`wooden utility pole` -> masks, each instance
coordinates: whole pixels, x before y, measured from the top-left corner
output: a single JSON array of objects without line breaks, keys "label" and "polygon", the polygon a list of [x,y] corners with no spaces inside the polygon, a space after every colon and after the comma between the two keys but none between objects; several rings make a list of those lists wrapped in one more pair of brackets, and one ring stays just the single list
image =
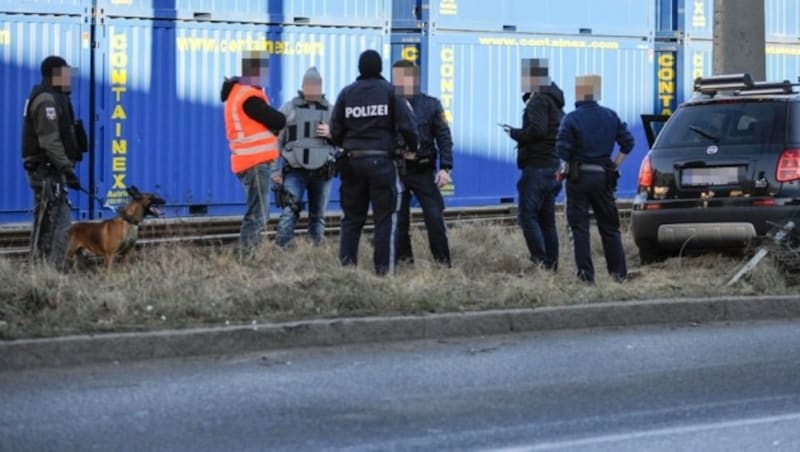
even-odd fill
[{"label": "wooden utility pole", "polygon": [[750,73],[754,81],[765,81],[765,0],[714,0],[713,57],[713,70],[715,75],[721,74]]}]

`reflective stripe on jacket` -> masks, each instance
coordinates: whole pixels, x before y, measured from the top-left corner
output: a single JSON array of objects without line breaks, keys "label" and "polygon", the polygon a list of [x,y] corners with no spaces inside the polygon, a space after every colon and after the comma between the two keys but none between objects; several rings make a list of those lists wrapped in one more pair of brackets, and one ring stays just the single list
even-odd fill
[{"label": "reflective stripe on jacket", "polygon": [[265,126],[251,118],[244,112],[244,104],[250,97],[256,97],[269,104],[268,98],[263,91],[254,87],[237,83],[233,88],[225,104],[225,116],[226,134],[229,142],[231,153],[231,171],[237,174],[245,171],[259,164],[266,163],[276,160],[279,155],[279,149],[277,137]]}]

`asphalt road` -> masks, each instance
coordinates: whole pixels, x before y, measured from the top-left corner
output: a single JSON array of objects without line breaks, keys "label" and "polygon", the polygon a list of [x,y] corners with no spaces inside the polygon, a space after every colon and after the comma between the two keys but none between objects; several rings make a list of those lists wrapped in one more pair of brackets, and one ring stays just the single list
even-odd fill
[{"label": "asphalt road", "polygon": [[90,450],[225,451],[248,450],[498,450],[663,451],[688,450],[717,451],[800,451],[800,323],[775,322],[671,328],[569,331],[486,338],[288,351],[234,357],[160,361],[64,369],[0,373],[0,451]]}]

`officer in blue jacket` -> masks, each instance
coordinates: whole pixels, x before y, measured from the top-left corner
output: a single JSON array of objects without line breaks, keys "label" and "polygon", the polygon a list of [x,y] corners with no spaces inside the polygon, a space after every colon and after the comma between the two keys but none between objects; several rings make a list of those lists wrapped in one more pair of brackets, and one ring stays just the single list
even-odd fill
[{"label": "officer in blue jacket", "polygon": [[334,144],[344,150],[337,158],[337,167],[341,178],[340,199],[343,215],[341,223],[339,258],[342,265],[356,265],[360,238],[371,203],[375,227],[374,238],[374,263],[376,274],[383,275],[394,272],[397,234],[397,213],[399,209],[401,188],[395,157],[395,150],[398,144],[397,132],[402,136],[407,148],[416,151],[418,146],[417,124],[410,106],[406,100],[396,95],[393,86],[381,76],[382,68],[382,58],[375,50],[367,50],[360,55],[359,66],[360,77],[341,91],[333,109],[331,120],[331,137]]},{"label": "officer in blue jacket", "polygon": [[[576,83],[576,110],[566,115],[557,134],[557,151],[560,158],[566,162],[569,169],[567,179],[567,219],[573,235],[578,279],[588,283],[594,283],[595,275],[591,255],[589,227],[589,210],[593,209],[603,244],[608,273],[618,282],[624,282],[627,277],[626,260],[621,238],[619,217],[614,196],[619,175],[618,168],[633,148],[634,140],[626,125],[613,110],[599,105],[601,89],[601,79],[599,75],[577,76]],[[611,158],[615,141],[619,146],[619,151],[613,160]]]},{"label": "officer in blue jacket", "polygon": [[392,65],[392,81],[399,95],[404,97],[409,101],[417,120],[420,146],[418,152],[404,152],[405,171],[401,178],[404,187],[399,215],[398,250],[397,257],[398,261],[413,263],[413,254],[410,236],[410,200],[413,195],[418,201],[422,209],[431,252],[435,261],[450,267],[450,251],[443,214],[445,206],[440,188],[452,182],[450,173],[453,167],[453,142],[441,102],[436,98],[420,92],[419,73],[418,67],[410,60],[399,60]]}]

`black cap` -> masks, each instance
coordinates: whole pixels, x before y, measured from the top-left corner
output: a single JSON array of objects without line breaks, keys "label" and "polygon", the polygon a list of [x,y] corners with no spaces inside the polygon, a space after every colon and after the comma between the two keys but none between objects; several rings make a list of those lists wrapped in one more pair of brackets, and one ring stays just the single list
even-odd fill
[{"label": "black cap", "polygon": [[58,56],[48,56],[42,61],[41,66],[41,74],[43,78],[48,79],[52,78],[56,68],[70,67],[69,66],[66,61],[62,58]]},{"label": "black cap", "polygon": [[360,56],[358,66],[359,72],[362,76],[369,77],[379,76],[382,71],[382,59],[379,53],[374,50],[365,50]]}]

